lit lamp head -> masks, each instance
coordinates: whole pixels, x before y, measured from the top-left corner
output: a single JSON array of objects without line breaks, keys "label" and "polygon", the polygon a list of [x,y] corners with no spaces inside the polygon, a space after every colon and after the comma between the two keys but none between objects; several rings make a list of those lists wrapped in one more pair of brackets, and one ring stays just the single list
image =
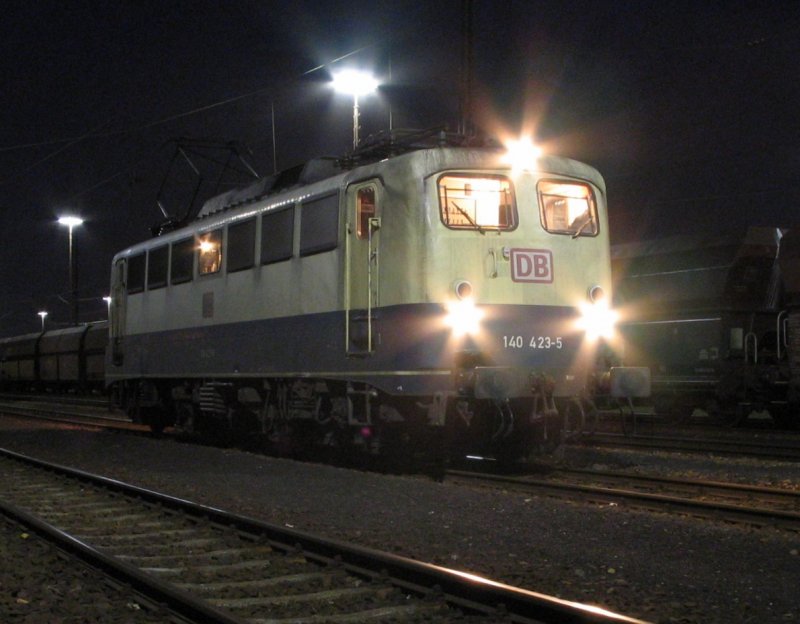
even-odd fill
[{"label": "lit lamp head", "polygon": [[80,218],[75,216],[63,216],[58,219],[58,223],[67,227],[71,230],[75,227],[82,225],[84,221]]},{"label": "lit lamp head", "polygon": [[618,313],[610,307],[610,303],[604,289],[599,286],[592,286],[588,292],[588,301],[582,302],[579,306],[581,316],[578,322],[578,328],[584,331],[588,340],[594,341],[600,338],[609,339],[613,337],[618,319]]},{"label": "lit lamp head", "polygon": [[357,149],[359,141],[359,109],[358,100],[359,96],[363,96],[375,91],[380,84],[374,77],[369,74],[355,70],[345,70],[333,76],[333,86],[336,91],[353,96],[354,105],[353,108],[353,150]]},{"label": "lit lamp head", "polygon": [[542,155],[542,150],[539,146],[535,145],[529,137],[523,137],[519,139],[508,140],[504,142],[507,151],[502,160],[511,166],[513,170],[524,171],[536,170],[537,161]]},{"label": "lit lamp head", "polygon": [[356,70],[344,70],[333,76],[333,88],[338,92],[356,97],[366,95],[375,91],[380,83],[370,74]]}]

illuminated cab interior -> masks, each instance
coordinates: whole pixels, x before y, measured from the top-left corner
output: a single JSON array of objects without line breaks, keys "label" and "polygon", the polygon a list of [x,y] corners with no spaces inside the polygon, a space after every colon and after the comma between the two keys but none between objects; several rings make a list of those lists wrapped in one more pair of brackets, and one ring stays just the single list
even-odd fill
[{"label": "illuminated cab interior", "polygon": [[441,221],[449,228],[456,229],[507,231],[514,230],[517,226],[517,214],[513,188],[509,179],[503,176],[481,176],[458,174],[447,174],[439,178],[438,185]]}]

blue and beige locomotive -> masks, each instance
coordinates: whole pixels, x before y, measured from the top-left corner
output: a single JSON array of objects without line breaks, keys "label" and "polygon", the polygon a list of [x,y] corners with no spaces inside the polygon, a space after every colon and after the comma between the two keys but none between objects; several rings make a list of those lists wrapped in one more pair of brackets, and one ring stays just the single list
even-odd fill
[{"label": "blue and beige locomotive", "polygon": [[319,159],[208,200],[191,223],[120,252],[112,262],[110,340],[106,376],[120,402],[139,420],[157,428],[168,426],[211,432],[242,431],[291,444],[357,445],[373,452],[420,449],[431,431],[446,431],[451,447],[504,457],[526,455],[545,442],[557,443],[565,404],[585,397],[595,371],[597,338],[611,320],[608,305],[611,282],[605,184],[595,168],[567,159],[544,155],[520,168],[509,163],[504,148],[452,146],[445,138],[426,144],[399,141],[395,135],[359,149],[344,159]]}]

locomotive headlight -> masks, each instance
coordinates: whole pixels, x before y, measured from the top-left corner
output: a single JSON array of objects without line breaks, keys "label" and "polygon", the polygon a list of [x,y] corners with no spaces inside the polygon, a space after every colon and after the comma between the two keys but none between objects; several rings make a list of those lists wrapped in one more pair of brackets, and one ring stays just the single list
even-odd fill
[{"label": "locomotive headlight", "polygon": [[465,335],[474,335],[478,333],[480,329],[480,322],[484,315],[484,311],[476,307],[472,298],[465,298],[460,300],[451,302],[447,304],[447,314],[445,318],[445,322],[451,329],[454,336],[459,337]]},{"label": "locomotive headlight", "polygon": [[503,157],[503,161],[511,165],[513,170],[522,171],[535,171],[537,164],[537,160],[541,157],[542,153],[541,148],[533,143],[530,137],[522,137],[518,139],[509,139],[504,142],[507,151]]},{"label": "locomotive headlight", "polygon": [[600,338],[612,338],[618,315],[616,311],[609,308],[607,299],[603,298],[592,302],[585,302],[580,305],[581,317],[578,322],[578,328],[586,332],[586,337],[592,340]]}]

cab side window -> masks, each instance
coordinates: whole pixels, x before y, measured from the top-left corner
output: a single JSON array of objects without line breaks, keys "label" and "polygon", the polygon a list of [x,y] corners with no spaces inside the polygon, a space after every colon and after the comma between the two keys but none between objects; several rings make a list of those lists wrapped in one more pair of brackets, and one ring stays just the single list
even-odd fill
[{"label": "cab side window", "polygon": [[207,275],[216,273],[220,271],[222,258],[222,230],[214,230],[200,236],[197,250],[198,256],[198,273],[201,275]]},{"label": "cab side window", "polygon": [[305,256],[323,252],[336,248],[338,244],[339,226],[339,203],[338,194],[334,193],[306,201],[302,203],[300,246],[300,255]]},{"label": "cab side window", "polygon": [[193,267],[195,251],[195,243],[194,238],[188,238],[172,244],[171,265],[171,273],[170,280],[171,284],[175,284],[184,283],[192,280],[193,274]]},{"label": "cab side window", "polygon": [[256,223],[256,219],[250,219],[243,222],[232,224],[228,227],[227,260],[226,269],[228,273],[244,270],[253,267],[255,262],[255,245]]},{"label": "cab side window", "polygon": [[294,216],[295,209],[292,207],[264,213],[262,217],[261,246],[261,264],[268,264],[290,259],[293,254]]},{"label": "cab side window", "polygon": [[129,258],[128,265],[128,292],[132,294],[144,291],[145,277],[146,257],[145,253],[141,253]]},{"label": "cab side window", "polygon": [[165,245],[164,246],[150,250],[149,254],[147,274],[147,286],[148,290],[152,290],[166,286],[167,282],[168,263],[169,253],[169,246]]}]

